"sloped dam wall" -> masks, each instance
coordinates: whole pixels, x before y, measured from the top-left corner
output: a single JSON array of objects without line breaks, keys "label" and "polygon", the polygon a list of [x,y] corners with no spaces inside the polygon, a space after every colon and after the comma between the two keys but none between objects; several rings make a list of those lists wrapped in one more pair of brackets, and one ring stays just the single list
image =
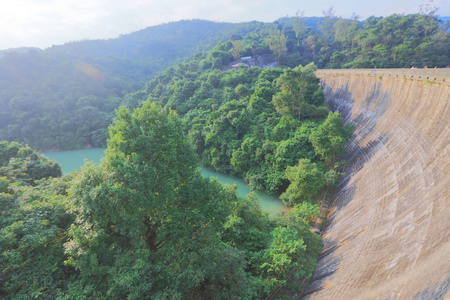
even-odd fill
[{"label": "sloped dam wall", "polygon": [[348,163],[346,175],[329,207],[329,212],[323,234],[323,249],[318,262],[318,266],[309,284],[303,293],[302,299],[450,299],[450,95],[450,78],[427,78],[418,74],[403,76],[394,72],[381,75],[382,71],[376,69],[376,74],[368,70],[363,71],[317,70],[317,76],[321,78],[328,103],[332,110],[339,110],[347,122],[355,124],[355,134],[346,146]]}]

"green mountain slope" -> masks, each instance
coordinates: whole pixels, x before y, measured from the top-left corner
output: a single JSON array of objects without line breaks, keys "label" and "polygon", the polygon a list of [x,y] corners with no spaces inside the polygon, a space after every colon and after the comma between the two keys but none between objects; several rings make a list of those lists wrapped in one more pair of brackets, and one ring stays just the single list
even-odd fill
[{"label": "green mountain slope", "polygon": [[167,67],[181,61],[202,49],[207,49],[221,40],[227,40],[232,33],[247,33],[263,25],[257,22],[242,24],[218,23],[196,20],[176,22],[149,28],[114,39],[76,42],[50,48],[44,51],[32,49],[28,51],[7,52],[0,61],[0,140],[14,140],[29,144],[37,149],[71,149],[89,146],[100,146],[106,141],[107,129],[114,115],[114,109],[120,105],[123,96],[142,87],[145,82]]}]

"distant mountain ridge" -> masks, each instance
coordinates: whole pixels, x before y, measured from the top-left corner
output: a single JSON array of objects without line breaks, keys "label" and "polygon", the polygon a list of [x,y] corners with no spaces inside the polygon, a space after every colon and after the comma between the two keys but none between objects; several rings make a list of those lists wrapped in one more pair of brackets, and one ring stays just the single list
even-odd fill
[{"label": "distant mountain ridge", "polygon": [[[19,53],[25,53],[30,50],[39,51],[47,51],[50,53],[63,53],[75,55],[87,55],[95,57],[103,57],[112,56],[132,58],[142,58],[152,53],[151,49],[157,53],[167,52],[172,53],[176,52],[177,42],[185,43],[193,48],[192,54],[203,51],[220,42],[220,33],[243,33],[251,27],[261,27],[268,23],[255,21],[238,23],[216,22],[196,19],[198,20],[184,20],[162,24],[145,28],[131,33],[121,35],[116,38],[76,41],[50,47],[44,50],[36,47],[23,47],[0,50],[0,59],[8,53],[14,52]],[[318,30],[318,25],[325,17],[305,17],[305,25],[309,27],[313,30]],[[275,21],[284,24],[290,24],[291,17],[283,17]],[[450,16],[438,16],[444,26],[450,20]],[[363,23],[364,19],[359,22]]]},{"label": "distant mountain ridge", "polygon": [[4,56],[9,53],[26,53],[32,50],[40,52],[45,50],[35,47],[21,47],[19,48],[11,48],[3,50],[0,50],[0,59]]},{"label": "distant mountain ridge", "polygon": [[44,50],[39,48],[31,47],[13,48],[4,50],[0,50],[0,58],[6,54],[14,52],[21,53],[25,53],[29,50],[43,51],[47,53],[61,53],[80,56],[86,55],[98,58],[112,56],[123,58],[131,58],[136,59],[160,54],[164,52],[171,54],[179,54],[181,47],[185,52],[188,47],[190,55],[205,50],[219,43],[223,38],[228,39],[229,34],[237,33],[244,34],[259,27],[264,26],[264,23],[255,21],[251,22],[236,23],[216,22],[201,20],[183,20],[145,28],[141,30],[127,34],[123,34],[116,38],[76,41],[50,47]]}]

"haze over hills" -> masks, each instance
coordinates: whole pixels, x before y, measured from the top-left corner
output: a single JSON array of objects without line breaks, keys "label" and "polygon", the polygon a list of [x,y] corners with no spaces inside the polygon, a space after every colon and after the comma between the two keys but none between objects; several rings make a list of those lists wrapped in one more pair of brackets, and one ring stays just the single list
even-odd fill
[{"label": "haze over hills", "polygon": [[[201,20],[184,21],[172,22],[156,26],[149,27],[129,34],[122,35],[117,38],[107,39],[89,40],[75,41],[61,45],[55,45],[44,50],[49,53],[62,53],[76,55],[86,55],[94,57],[100,57],[115,56],[123,58],[138,58],[164,55],[170,58],[170,56],[176,56],[175,52],[183,50],[183,57],[207,49],[221,41],[222,38],[236,32],[246,34],[245,27],[251,27],[257,24],[264,25],[260,22],[242,23],[233,24],[235,23],[216,22]],[[25,48],[13,48],[4,50],[0,50],[0,57],[12,52],[25,53],[30,50],[40,51],[40,48]],[[163,50],[167,51],[167,54],[163,54]]]},{"label": "haze over hills", "polygon": [[[274,23],[251,22],[247,23],[220,23],[201,20],[181,21],[151,27],[113,39],[79,41],[51,47],[46,50],[21,48],[16,52],[5,51],[0,63],[0,107],[0,139],[21,141],[42,150],[53,149],[68,149],[104,145],[107,134],[106,128],[113,118],[115,108],[128,102],[130,94],[142,88],[146,82],[168,67],[189,59],[196,55],[201,59],[209,57],[211,68],[220,68],[238,58],[232,55],[259,57],[272,55],[282,66],[293,67],[313,62],[320,68],[405,67],[428,65],[442,67],[450,65],[450,46],[448,30],[435,17],[418,14],[410,15],[394,15],[383,18],[369,18],[363,22],[338,18],[331,14],[320,18],[282,18]],[[269,44],[277,39],[277,43],[285,43],[280,53],[276,54],[275,44]],[[199,53],[217,46],[216,52],[209,54]]]},{"label": "haze over hills", "polygon": [[[205,50],[220,42],[226,41],[233,34],[245,34],[262,26],[268,26],[257,22],[245,24],[217,23],[206,21],[194,20],[170,23],[145,29],[135,33],[108,40],[81,41],[53,47],[43,50],[36,48],[22,48],[15,52],[5,51],[4,57],[0,61],[0,104],[3,108],[0,112],[0,139],[13,139],[23,141],[40,149],[63,148],[77,148],[89,145],[99,146],[104,142],[107,125],[111,122],[115,108],[122,104],[119,98],[142,87],[145,82],[164,69],[200,51]],[[41,119],[45,115],[52,115],[51,119],[61,119],[56,127],[47,118]],[[91,114],[84,112],[86,103],[95,108]],[[85,125],[87,120],[92,117],[96,126]],[[41,136],[40,141],[33,141],[31,136]],[[87,100],[79,100],[86,96],[92,96]],[[20,115],[14,115],[13,111],[21,111]],[[27,126],[31,117],[33,125]],[[73,112],[66,116],[67,111]]]},{"label": "haze over hills", "polygon": [[66,53],[74,55],[86,55],[94,57],[103,57],[114,56],[122,58],[139,59],[153,57],[163,58],[171,62],[175,59],[182,57],[188,57],[198,52],[204,51],[225,40],[233,34],[247,34],[252,31],[256,30],[265,24],[260,22],[240,23],[235,23],[214,22],[203,20],[182,21],[169,23],[151,27],[115,38],[106,40],[80,41],[52,47],[46,50],[50,53]]}]

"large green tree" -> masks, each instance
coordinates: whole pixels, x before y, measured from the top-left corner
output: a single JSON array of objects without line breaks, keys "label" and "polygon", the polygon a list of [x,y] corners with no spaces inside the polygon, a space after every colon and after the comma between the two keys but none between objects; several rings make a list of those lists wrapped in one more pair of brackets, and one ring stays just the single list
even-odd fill
[{"label": "large green tree", "polygon": [[284,33],[280,30],[274,28],[270,31],[268,36],[265,40],[265,42],[273,53],[276,59],[280,64],[281,61],[281,56],[285,53],[287,49],[286,45],[287,41],[287,39]]},{"label": "large green tree", "polygon": [[300,44],[300,39],[305,36],[306,31],[306,27],[304,17],[304,11],[300,12],[301,11],[298,11],[295,17],[291,19],[291,21],[295,35],[297,39],[297,46],[301,45]]},{"label": "large green tree", "polygon": [[286,191],[280,197],[288,204],[292,205],[306,201],[313,201],[316,195],[325,184],[324,172],[320,166],[308,159],[299,159],[297,166],[288,166],[286,170],[286,175],[291,183]]},{"label": "large green tree", "polygon": [[304,67],[298,66],[292,69],[285,69],[283,74],[276,80],[276,85],[279,87],[280,91],[274,95],[272,100],[278,113],[282,115],[290,114],[300,120],[303,104],[306,103],[308,94],[308,86],[312,84],[316,86],[317,82],[314,73],[316,69],[315,64],[311,63]]},{"label": "large green tree", "polygon": [[197,170],[195,155],[183,132],[182,123],[173,111],[167,111],[156,105],[147,102],[132,113],[126,107],[118,110],[118,119],[110,131],[106,158],[99,168],[88,166],[82,170],[71,195],[77,218],[70,230],[71,239],[66,246],[70,264],[80,270],[81,280],[71,287],[71,292],[91,297],[126,297],[136,299],[156,297],[191,298],[224,298],[249,296],[251,292],[251,283],[244,272],[245,261],[238,250],[220,241],[220,231],[229,213],[229,203],[235,200],[235,196],[225,190],[218,184],[202,178]]},{"label": "large green tree", "polygon": [[335,161],[338,155],[341,155],[345,153],[343,147],[344,145],[350,137],[353,131],[353,126],[350,124],[344,125],[339,111],[332,113],[330,112],[325,121],[310,134],[310,141],[313,146],[316,153],[318,155],[322,158],[329,167],[331,167]]}]

